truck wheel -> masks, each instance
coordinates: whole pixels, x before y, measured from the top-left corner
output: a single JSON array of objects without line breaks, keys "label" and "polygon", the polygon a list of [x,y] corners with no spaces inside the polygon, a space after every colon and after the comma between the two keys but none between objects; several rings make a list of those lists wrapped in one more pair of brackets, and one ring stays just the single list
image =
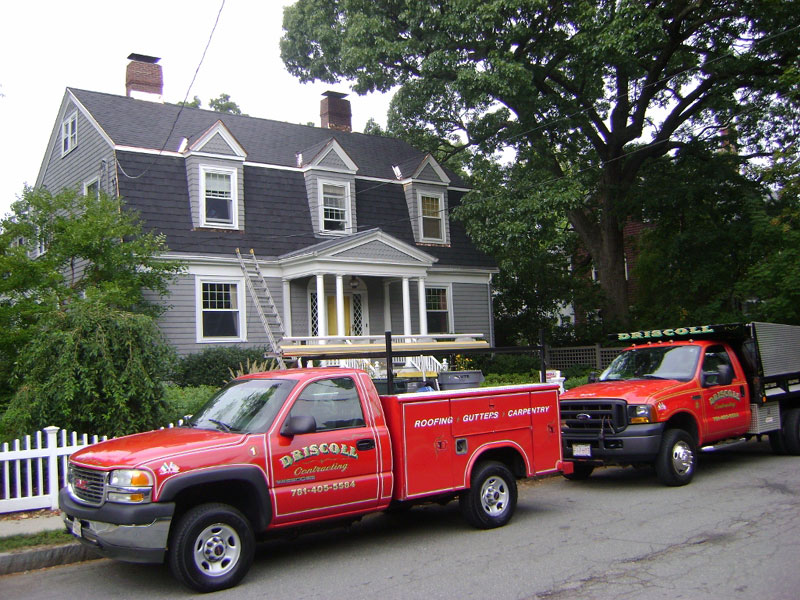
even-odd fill
[{"label": "truck wheel", "polygon": [[574,462],[573,465],[573,472],[570,474],[564,473],[563,475],[566,479],[576,481],[585,480],[589,478],[593,472],[595,467],[587,464]]},{"label": "truck wheel", "polygon": [[659,479],[664,485],[673,486],[680,486],[688,484],[692,479],[694,474],[697,460],[695,443],[691,435],[680,429],[667,429],[664,434],[659,452],[655,464],[656,472]]},{"label": "truck wheel", "polygon": [[196,506],[183,515],[178,522],[170,543],[169,554],[169,565],[174,576],[186,586],[198,592],[212,592],[232,587],[239,583],[251,566],[255,548],[254,534],[247,518],[235,508],[225,504],[214,503]]},{"label": "truck wheel", "polygon": [[786,452],[791,455],[800,455],[800,408],[793,408],[786,412],[782,430],[784,444]]},{"label": "truck wheel", "polygon": [[787,452],[782,430],[778,430],[770,432],[768,435],[770,446],[774,454],[779,455],[786,455]]},{"label": "truck wheel", "polygon": [[462,514],[468,523],[479,529],[488,529],[503,526],[511,519],[516,506],[518,492],[514,476],[504,464],[493,461],[487,461],[477,465],[472,475],[470,488],[459,497],[459,504]]}]

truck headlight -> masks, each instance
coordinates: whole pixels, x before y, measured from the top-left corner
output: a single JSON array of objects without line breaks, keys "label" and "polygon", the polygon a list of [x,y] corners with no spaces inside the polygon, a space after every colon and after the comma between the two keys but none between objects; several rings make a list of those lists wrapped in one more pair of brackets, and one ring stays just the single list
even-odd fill
[{"label": "truck headlight", "polygon": [[637,424],[650,423],[654,422],[653,411],[653,407],[650,405],[628,405],[628,420],[630,424]]},{"label": "truck headlight", "polygon": [[112,471],[109,477],[108,482],[107,500],[111,502],[128,503],[133,504],[150,502],[152,491],[153,481],[153,477],[150,472],[138,469],[122,469]]}]

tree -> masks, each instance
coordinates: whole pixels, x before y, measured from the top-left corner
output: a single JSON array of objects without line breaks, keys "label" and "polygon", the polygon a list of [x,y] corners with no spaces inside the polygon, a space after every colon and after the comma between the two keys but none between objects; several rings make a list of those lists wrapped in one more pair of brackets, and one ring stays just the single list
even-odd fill
[{"label": "tree", "polygon": [[202,102],[199,97],[195,95],[192,101],[183,101],[176,103],[180,106],[191,108],[201,108]]},{"label": "tree", "polygon": [[53,194],[44,190],[26,188],[21,199],[12,205],[12,213],[0,222],[0,401],[12,389],[11,378],[24,347],[39,331],[41,321],[82,301],[89,299],[108,308],[155,316],[166,308],[148,300],[149,294],[162,297],[168,293],[168,284],[181,269],[180,262],[165,260],[162,255],[167,251],[163,236],[143,231],[136,215],[124,208],[122,201],[103,195],[81,195],[71,190]]},{"label": "tree", "polygon": [[598,269],[607,304],[605,314],[610,321],[628,321],[623,228],[628,218],[641,214],[631,195],[644,165],[653,160],[673,157],[676,150],[696,140],[723,140],[720,130],[736,131],[741,160],[772,153],[783,135],[797,125],[796,95],[786,94],[799,56],[796,32],[800,23],[796,2],[765,2],[761,0],[711,0],[703,2],[642,2],[638,0],[551,1],[463,0],[456,2],[395,2],[391,0],[302,0],[285,9],[281,53],[288,70],[303,81],[351,79],[359,94],[401,85],[397,110],[409,128],[427,129],[450,143],[452,154],[471,146],[486,155],[509,146],[525,164],[544,173],[551,196],[543,200],[546,209],[565,214]]},{"label": "tree", "polygon": [[209,107],[216,112],[227,113],[237,115],[243,115],[237,103],[231,100],[230,95],[221,92],[220,97],[209,100]]}]

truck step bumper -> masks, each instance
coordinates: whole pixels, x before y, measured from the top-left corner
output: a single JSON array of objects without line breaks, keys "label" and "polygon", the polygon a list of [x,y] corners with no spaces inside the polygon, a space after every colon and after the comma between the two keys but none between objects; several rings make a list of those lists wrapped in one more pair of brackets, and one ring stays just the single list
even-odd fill
[{"label": "truck step bumper", "polygon": [[148,525],[119,525],[77,518],[64,514],[64,522],[67,530],[81,543],[90,547],[102,556],[127,562],[142,563],[162,563],[164,560],[171,521],[171,518],[159,519]]},{"label": "truck step bumper", "polygon": [[663,423],[638,427],[629,427],[621,434],[601,438],[595,434],[591,436],[570,434],[562,431],[563,455],[566,460],[586,462],[597,464],[624,464],[653,462],[657,456],[661,442],[663,430]]}]

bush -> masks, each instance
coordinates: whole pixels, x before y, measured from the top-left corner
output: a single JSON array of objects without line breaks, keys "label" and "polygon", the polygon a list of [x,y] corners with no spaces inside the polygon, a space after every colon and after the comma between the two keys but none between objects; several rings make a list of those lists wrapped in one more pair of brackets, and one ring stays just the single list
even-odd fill
[{"label": "bush", "polygon": [[538,372],[531,372],[529,373],[492,373],[485,375],[485,380],[481,383],[481,387],[488,387],[508,385],[515,385],[533,383],[539,383],[540,376]]},{"label": "bush", "polygon": [[540,361],[538,355],[527,353],[518,353],[510,354],[500,353],[492,355],[488,354],[476,354],[469,355],[472,363],[472,368],[483,371],[484,375],[491,373],[503,374],[520,373],[538,373],[540,368]]},{"label": "bush", "polygon": [[264,353],[268,350],[264,347],[248,348],[238,346],[212,346],[198,353],[187,355],[181,359],[172,377],[173,382],[179,386],[209,386],[220,387],[232,378],[231,372],[236,372],[249,362],[258,361],[263,361]]},{"label": "bush", "polygon": [[175,357],[174,350],[167,344],[151,316],[127,312],[88,300],[72,301],[67,311],[55,311],[42,320],[40,329],[18,355],[16,373],[21,382],[3,416],[1,425],[4,435],[15,437],[52,425],[81,432],[105,435],[122,435],[155,428],[160,425],[165,410],[163,381],[172,369]]},{"label": "bush", "polygon": [[219,388],[211,386],[180,387],[173,385],[166,385],[164,391],[164,395],[166,407],[162,420],[163,420],[162,427],[171,422],[174,423],[188,415],[194,414],[217,392]]}]

